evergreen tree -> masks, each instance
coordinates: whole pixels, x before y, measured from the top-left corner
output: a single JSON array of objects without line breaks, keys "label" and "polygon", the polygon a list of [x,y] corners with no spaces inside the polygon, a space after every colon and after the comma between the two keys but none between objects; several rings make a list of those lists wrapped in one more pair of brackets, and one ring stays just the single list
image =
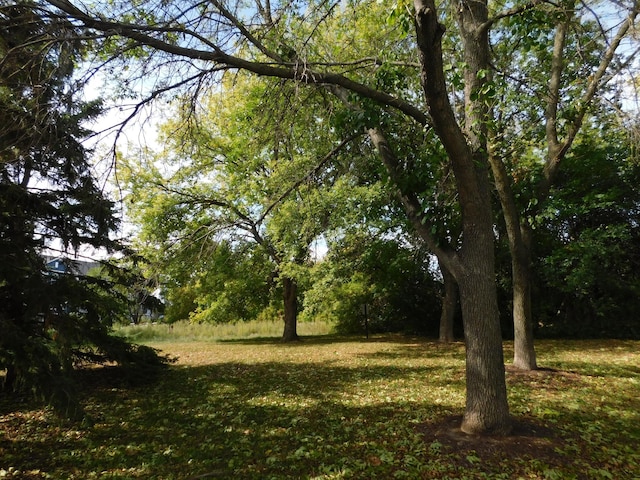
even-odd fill
[{"label": "evergreen tree", "polygon": [[59,407],[70,408],[69,414],[78,412],[73,400],[73,385],[70,374],[77,362],[85,360],[114,360],[122,363],[133,362],[138,353],[145,354],[148,360],[158,361],[153,352],[129,345],[108,335],[108,329],[119,309],[113,307],[117,299],[109,292],[111,284],[89,276],[71,273],[56,274],[46,269],[44,253],[55,246],[68,253],[86,245],[114,250],[118,247],[108,236],[117,226],[112,202],[105,197],[94,177],[82,141],[88,134],[81,124],[100,112],[100,103],[83,103],[76,100],[72,79],[73,67],[80,55],[79,45],[63,20],[43,20],[33,6],[6,5],[0,8],[0,107],[0,120],[3,126],[0,136],[0,332],[0,370],[7,371],[2,384],[6,390],[30,389]]}]

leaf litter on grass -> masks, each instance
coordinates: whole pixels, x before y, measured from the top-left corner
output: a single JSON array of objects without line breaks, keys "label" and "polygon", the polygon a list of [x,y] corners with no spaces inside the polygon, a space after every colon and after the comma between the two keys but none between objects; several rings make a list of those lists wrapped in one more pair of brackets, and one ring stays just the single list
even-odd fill
[{"label": "leaf litter on grass", "polygon": [[[464,407],[464,345],[444,345],[411,337],[381,336],[366,340],[335,337],[313,338],[291,345],[265,340],[208,343],[188,342],[162,343],[159,347],[179,360],[156,382],[133,386],[120,382],[117,375],[102,375],[100,370],[93,371],[83,401],[93,422],[78,425],[56,419],[51,411],[27,404],[2,405],[0,420],[0,474],[7,478],[66,478],[157,479],[220,478],[248,479],[429,478],[610,478],[640,478],[639,454],[628,446],[639,443],[638,395],[633,395],[639,376],[631,367],[640,360],[639,341],[616,346],[605,356],[606,341],[598,345],[586,342],[580,356],[578,342],[539,341],[538,355],[544,365],[547,350],[551,370],[523,373],[508,369],[507,378],[516,431],[508,439],[467,437],[458,431],[459,419]],[[597,377],[589,363],[591,351],[600,364]]]}]

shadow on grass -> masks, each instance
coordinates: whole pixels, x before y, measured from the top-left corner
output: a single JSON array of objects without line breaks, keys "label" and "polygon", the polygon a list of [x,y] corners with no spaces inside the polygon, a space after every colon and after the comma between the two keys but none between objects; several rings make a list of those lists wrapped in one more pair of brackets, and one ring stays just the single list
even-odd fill
[{"label": "shadow on grass", "polygon": [[632,365],[624,365],[604,362],[572,361],[557,362],[562,369],[575,374],[595,377],[612,378],[631,378],[640,380],[640,366]]},{"label": "shadow on grass", "polygon": [[610,339],[539,339],[536,343],[544,346],[546,353],[561,353],[565,354],[569,352],[576,352],[582,354],[588,354],[592,352],[608,353],[616,350],[636,353],[638,345],[638,340]]},{"label": "shadow on grass", "polygon": [[309,345],[321,345],[338,344],[358,342],[379,343],[393,343],[404,344],[413,340],[423,342],[428,342],[433,340],[428,338],[407,336],[399,334],[382,334],[370,335],[368,339],[365,335],[353,335],[327,334],[325,335],[318,335],[300,336],[299,340],[290,342],[283,342],[281,337],[258,337],[234,339],[234,338],[216,340],[216,342],[224,344],[253,345],[284,345],[294,347],[303,347]]},{"label": "shadow on grass", "polygon": [[[63,428],[50,425],[45,417],[30,419],[29,431],[42,434],[1,438],[0,449],[5,468],[46,472],[53,478],[89,478],[96,476],[121,479],[143,478],[152,479],[236,478],[240,479],[337,477],[360,478],[460,478],[478,478],[484,475],[503,475],[495,478],[515,478],[519,475],[542,474],[552,468],[578,478],[589,478],[589,469],[607,464],[601,449],[606,444],[609,450],[622,447],[611,440],[616,438],[594,411],[576,412],[559,403],[553,406],[564,423],[550,434],[554,442],[567,450],[523,448],[505,458],[505,451],[495,448],[470,450],[465,440],[462,447],[444,448],[445,439],[435,436],[424,439],[424,425],[437,423],[461,412],[458,406],[436,401],[425,393],[447,385],[451,379],[435,377],[435,369],[379,366],[374,369],[322,364],[287,364],[272,361],[256,365],[231,362],[197,367],[172,367],[157,383],[128,388],[111,375],[100,384],[100,371],[90,372],[98,377],[93,383],[95,390],[87,399],[87,409],[94,419],[92,426]],[[396,385],[422,377],[429,387],[414,398],[405,398]],[[588,423],[599,426],[598,435],[585,442],[574,428]],[[590,464],[575,464],[575,456],[589,459]],[[621,472],[628,475],[634,465]],[[24,474],[21,478],[43,478]],[[549,450],[549,457],[538,457]]]},{"label": "shadow on grass", "polygon": [[[336,473],[343,469],[364,472],[375,471],[377,477],[386,478],[400,467],[406,454],[416,458],[424,453],[424,446],[414,426],[426,416],[452,413],[448,407],[436,405],[426,398],[407,399],[379,398],[367,386],[387,384],[416,376],[427,378],[434,372],[431,368],[378,367],[373,369],[312,363],[288,364],[269,362],[254,365],[231,362],[197,367],[172,367],[158,383],[131,388],[112,375],[104,376],[96,369],[86,374],[95,378],[86,380],[95,389],[86,400],[86,408],[94,422],[88,427],[63,429],[50,427],[44,417],[31,419],[30,431],[42,433],[32,437],[3,438],[0,444],[0,451],[7,467],[45,472],[58,479],[72,473],[77,478],[88,478],[100,472],[110,478],[142,478],[183,479],[204,474],[226,478],[306,478],[311,475]],[[366,385],[352,396],[347,392],[358,385]]]},{"label": "shadow on grass", "polygon": [[[525,448],[517,455],[505,455],[504,451],[482,453],[470,450],[445,449],[439,437],[424,439],[424,424],[432,425],[462,413],[463,381],[449,369],[427,363],[407,366],[397,360],[462,352],[461,345],[443,346],[441,351],[432,351],[438,344],[393,337],[369,341],[398,345],[394,349],[355,355],[351,361],[342,359],[296,362],[271,360],[257,363],[226,361],[200,366],[172,366],[154,382],[132,385],[120,377],[117,370],[93,370],[85,372],[85,407],[95,423],[88,425],[53,426],[47,415],[27,413],[1,419],[4,432],[0,437],[0,468],[14,467],[24,472],[20,478],[43,478],[37,471],[49,474],[51,478],[180,479],[211,478],[257,479],[318,478],[539,478],[592,478],[596,469],[606,470],[614,478],[633,478],[640,475],[640,458],[626,451],[626,445],[638,440],[638,398],[621,401],[613,395],[618,386],[610,385],[610,397],[599,400],[599,411],[586,404],[581,408],[570,405],[568,400],[581,398],[586,384],[568,376],[556,385],[522,385],[526,407],[538,412],[545,408],[553,415],[548,418],[563,449],[552,458],[540,457]],[[553,386],[562,387],[563,395],[537,403],[525,395],[535,389],[554,393]],[[336,343],[334,336],[321,336],[291,346],[295,348]],[[616,422],[609,416],[614,410],[619,413]],[[252,340],[241,345],[265,345]],[[337,337],[343,342],[353,342],[352,338]],[[546,421],[544,412],[538,419]]]},{"label": "shadow on grass", "polygon": [[317,346],[338,345],[354,343],[359,344],[382,344],[398,346],[398,349],[372,352],[368,353],[359,353],[357,356],[391,360],[405,358],[422,358],[427,357],[456,358],[464,360],[464,342],[441,343],[434,339],[426,337],[420,337],[397,334],[372,335],[368,338],[362,336],[330,334],[304,337],[292,342],[282,342],[281,338],[269,337],[262,337],[247,339],[231,339],[217,340],[216,343],[231,345],[262,346],[267,345],[271,346],[276,345],[294,349],[305,349]]}]

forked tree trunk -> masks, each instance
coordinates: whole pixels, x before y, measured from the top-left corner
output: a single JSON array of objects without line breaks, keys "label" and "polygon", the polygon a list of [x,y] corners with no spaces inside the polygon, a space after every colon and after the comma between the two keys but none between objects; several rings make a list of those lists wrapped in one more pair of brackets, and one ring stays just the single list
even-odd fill
[{"label": "forked tree trunk", "polygon": [[442,343],[449,343],[454,341],[454,332],[453,330],[459,294],[457,282],[451,273],[442,262],[439,261],[439,266],[443,277],[444,289],[444,295],[442,301],[442,307],[439,328],[439,341]]},{"label": "forked tree trunk", "polygon": [[[505,375],[496,288],[493,227],[489,191],[488,172],[484,169],[468,171],[469,188],[459,187],[463,214],[463,247],[459,253],[445,251],[437,246],[421,218],[421,206],[414,195],[400,192],[400,197],[408,216],[421,236],[431,247],[445,267],[456,278],[459,288],[466,342],[466,360],[467,398],[465,415],[461,428],[469,434],[507,434],[511,425],[507,401]],[[369,134],[392,178],[397,182],[398,175],[397,160],[380,129],[370,129]]]},{"label": "forked tree trunk", "polygon": [[297,313],[298,309],[297,296],[297,283],[292,279],[284,276],[283,281],[284,313],[284,330],[282,338],[282,342],[290,342],[299,340],[297,332]]},{"label": "forked tree trunk", "polygon": [[443,60],[441,39],[446,29],[438,20],[438,10],[434,0],[414,0],[416,14],[415,21],[423,87],[435,131],[444,146],[454,172],[462,220],[462,246],[458,254],[445,253],[438,255],[458,281],[466,344],[466,407],[461,429],[468,434],[507,434],[511,427],[507,400],[504,364],[497,298],[492,210],[489,189],[487,149],[487,119],[491,116],[486,103],[478,95],[486,81],[486,73],[490,71],[488,35],[487,31],[488,9],[486,1],[460,1],[457,6],[459,16],[458,21],[464,49],[465,69],[465,115],[464,130],[460,127],[449,100]]}]

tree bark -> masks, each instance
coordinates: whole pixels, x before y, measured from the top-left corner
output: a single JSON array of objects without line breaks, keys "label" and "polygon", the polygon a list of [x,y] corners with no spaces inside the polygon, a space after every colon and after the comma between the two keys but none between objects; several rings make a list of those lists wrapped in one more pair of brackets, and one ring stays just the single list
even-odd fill
[{"label": "tree bark", "polygon": [[442,262],[439,261],[440,270],[443,277],[444,291],[439,329],[439,341],[442,343],[449,343],[455,340],[453,331],[455,315],[456,314],[459,294],[458,286],[454,277]]},{"label": "tree bark", "polygon": [[459,280],[460,295],[466,343],[466,405],[461,430],[469,434],[488,434],[507,435],[512,427],[508,408],[502,342],[498,313],[497,297],[493,259],[486,257],[487,243],[486,239],[465,252],[467,268],[466,273]]},{"label": "tree bark", "polygon": [[521,225],[520,244],[514,246],[511,253],[512,261],[513,316],[514,330],[514,351],[513,366],[522,370],[534,370],[538,368],[534,344],[531,290],[532,281],[531,270],[531,255],[530,251],[531,231],[528,226]]},{"label": "tree bark", "polygon": [[[398,191],[408,217],[420,235],[438,255],[439,261],[458,283],[466,343],[466,365],[467,397],[465,413],[461,427],[464,432],[471,434],[507,434],[511,427],[506,391],[506,385],[495,276],[493,221],[490,202],[488,173],[486,168],[478,167],[477,172],[473,166],[468,185],[460,185],[458,180],[463,218],[463,245],[458,253],[438,246],[422,218],[418,199],[409,192]],[[369,135],[396,185],[399,172],[395,156],[380,129],[369,129]]]},{"label": "tree bark", "polygon": [[494,182],[500,201],[505,222],[510,252],[512,268],[512,297],[513,305],[512,310],[514,330],[514,355],[513,366],[522,370],[537,370],[537,362],[534,344],[532,311],[531,306],[531,255],[530,250],[532,233],[530,228],[521,218],[515,201],[510,178],[502,161],[490,153],[489,158],[493,174]]},{"label": "tree bark", "polygon": [[299,337],[297,333],[297,314],[298,310],[297,295],[297,283],[292,279],[287,277],[283,277],[284,315],[284,330],[282,338],[282,342],[290,342],[299,340]]},{"label": "tree bark", "polygon": [[465,71],[465,131],[461,129],[448,98],[443,63],[441,39],[445,29],[439,22],[434,0],[414,0],[417,41],[422,70],[422,83],[434,129],[446,151],[454,172],[462,216],[462,247],[458,253],[440,258],[458,281],[466,344],[466,406],[461,429],[468,434],[507,434],[511,427],[507,400],[505,375],[496,286],[493,223],[488,173],[486,122],[488,113],[484,102],[471,100],[483,84],[482,70],[489,71],[489,49],[487,32],[483,27],[488,17],[486,1],[471,2],[461,1],[458,5],[460,14],[459,21],[467,67]]}]

